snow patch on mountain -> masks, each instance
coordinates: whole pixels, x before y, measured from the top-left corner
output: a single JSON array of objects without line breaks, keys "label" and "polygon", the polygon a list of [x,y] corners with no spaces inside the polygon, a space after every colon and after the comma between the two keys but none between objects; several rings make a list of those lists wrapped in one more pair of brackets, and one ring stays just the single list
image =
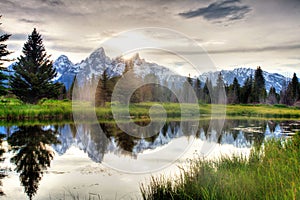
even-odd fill
[{"label": "snow patch on mountain", "polygon": [[[126,60],[122,57],[110,58],[105,54],[105,50],[101,47],[92,52],[86,59],[81,61],[80,63],[74,64],[65,56],[61,56],[55,61],[53,65],[57,70],[58,74],[54,81],[62,82],[68,90],[70,86],[76,74],[79,80],[91,79],[93,75],[96,76],[102,75],[105,69],[110,78],[121,75],[125,71]],[[131,59],[134,65],[133,69],[135,74],[143,78],[150,74],[156,76],[160,84],[166,84],[170,88],[173,83],[177,88],[182,86],[185,80],[186,82],[186,77],[177,74],[168,68],[158,64],[148,62],[144,59],[141,58],[137,52]],[[236,76],[241,86],[243,85],[247,78],[251,76],[254,77],[255,69],[247,68],[237,68],[233,70],[224,70],[204,73],[198,77],[203,84],[207,78],[211,79],[213,85],[216,85],[216,81],[220,72],[222,74],[225,84],[231,84]],[[273,85],[278,93],[281,91],[284,82],[289,82],[291,79],[276,73],[270,73],[263,71],[267,92]]]},{"label": "snow patch on mountain", "polygon": [[[237,68],[233,70],[224,70],[204,73],[198,77],[203,82],[205,82],[208,77],[211,80],[213,85],[216,85],[216,83],[219,73],[221,73],[223,77],[224,83],[228,85],[232,84],[235,77],[236,77],[240,85],[243,86],[247,78],[251,76],[254,78],[255,70],[255,69],[247,68]],[[272,86],[277,90],[275,91],[280,92],[284,83],[285,82],[289,82],[291,79],[277,73],[269,73],[265,71],[263,71],[263,75],[265,79],[266,90],[269,91]]]}]

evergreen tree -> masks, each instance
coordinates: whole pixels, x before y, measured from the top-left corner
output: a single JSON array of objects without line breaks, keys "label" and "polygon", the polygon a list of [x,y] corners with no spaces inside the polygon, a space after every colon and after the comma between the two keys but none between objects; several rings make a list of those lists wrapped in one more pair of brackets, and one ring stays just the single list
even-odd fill
[{"label": "evergreen tree", "polygon": [[202,90],[201,87],[201,82],[199,78],[197,78],[194,85],[194,90],[196,95],[198,99],[200,99],[202,91],[200,90]]},{"label": "evergreen tree", "polygon": [[162,90],[161,88],[162,92],[162,96],[161,101],[164,102],[170,102],[170,99],[172,94],[171,90],[167,87],[169,86],[167,79],[166,78],[163,82],[163,86],[161,86]]},{"label": "evergreen tree", "polygon": [[41,35],[34,29],[31,35],[28,36],[28,41],[25,43],[22,51],[24,55],[22,55],[18,58],[18,62],[13,66],[14,74],[10,80],[11,91],[24,102],[36,104],[40,99],[45,98],[57,98],[59,94],[59,90],[62,84],[57,83],[53,83],[53,78],[55,78],[56,74],[55,68],[53,68],[52,61],[49,60],[49,56],[47,55],[43,44]]},{"label": "evergreen tree", "polygon": [[245,80],[244,85],[241,89],[240,98],[240,102],[245,104],[250,103],[250,100],[252,91],[253,79],[251,75],[250,77],[249,77]]},{"label": "evergreen tree", "polygon": [[258,67],[255,72],[254,80],[252,89],[251,98],[252,96],[251,101],[253,103],[264,103],[266,98],[266,94],[265,84],[265,80],[263,76],[263,72],[261,68],[262,67]]},{"label": "evergreen tree", "polygon": [[222,104],[226,103],[226,102],[225,85],[223,79],[223,77],[221,73],[219,73],[217,81],[217,84],[215,88],[214,89],[214,103]]},{"label": "evergreen tree", "polygon": [[[3,43],[8,40],[11,35],[7,34],[2,34],[4,35],[0,35],[0,96],[7,94],[7,88],[5,82],[7,80],[7,76],[2,72],[6,69],[3,66],[3,62],[6,61],[10,61],[9,59],[5,58],[5,57],[11,53],[7,49],[7,45]],[[1,19],[1,14],[0,17]],[[0,24],[1,26],[1,22]]]},{"label": "evergreen tree", "polygon": [[[75,87],[75,83],[76,85],[77,88],[77,84],[75,82],[77,77],[77,75],[75,75],[73,79],[70,87],[68,91],[67,92],[67,97],[72,100],[73,96],[73,91]],[[76,94],[74,98],[77,99]]]},{"label": "evergreen tree", "polygon": [[67,97],[67,92],[66,88],[64,84],[62,84],[59,90],[59,94],[58,99],[61,100],[68,98]]},{"label": "evergreen tree", "polygon": [[293,75],[293,76],[292,80],[289,85],[291,92],[291,99],[293,103],[297,101],[299,98],[299,85],[298,78],[295,72]]},{"label": "evergreen tree", "polygon": [[211,80],[207,78],[203,88],[202,98],[200,98],[204,101],[203,102],[207,103],[211,103],[211,92],[209,91],[212,91],[212,85]]},{"label": "evergreen tree", "polygon": [[276,89],[272,86],[270,89],[267,100],[268,105],[269,104],[276,104],[280,101],[277,100],[279,100],[279,96],[276,92]]},{"label": "evergreen tree", "polygon": [[290,90],[290,89],[287,85],[287,81],[284,80],[284,81],[282,85],[282,89],[280,93],[280,104],[291,105]]},{"label": "evergreen tree", "polygon": [[116,84],[121,77],[119,76],[114,77],[110,78],[108,77],[107,70],[104,70],[104,71],[98,82],[98,85],[96,86],[95,93],[95,105],[96,107],[101,106],[105,106],[105,102],[110,102],[114,88]]},{"label": "evergreen tree", "polygon": [[240,103],[240,84],[239,84],[237,79],[235,76],[233,83],[229,86],[228,91],[228,96],[227,94],[228,98],[228,103],[232,104],[236,104]]},{"label": "evergreen tree", "polygon": [[187,103],[192,103],[192,91],[189,89],[193,88],[192,78],[190,77],[190,73],[189,75],[186,79],[186,80],[183,85],[183,94],[182,92],[183,101]]},{"label": "evergreen tree", "polygon": [[105,69],[100,79],[96,88],[95,97],[95,105],[96,107],[101,106],[105,106],[105,102],[107,101],[108,97],[108,77],[107,72]]}]

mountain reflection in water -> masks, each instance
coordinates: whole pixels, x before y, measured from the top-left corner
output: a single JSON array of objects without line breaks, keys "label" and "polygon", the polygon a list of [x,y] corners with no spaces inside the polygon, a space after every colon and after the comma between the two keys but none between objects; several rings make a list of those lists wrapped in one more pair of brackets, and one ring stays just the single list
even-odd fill
[{"label": "mountain reflection in water", "polygon": [[[226,120],[222,129],[217,128],[218,121],[210,120],[200,120],[198,126],[195,126],[195,121],[191,122],[187,121],[182,122],[172,121],[165,124],[157,134],[151,137],[139,138],[126,134],[114,123],[82,124],[72,124],[41,126],[25,126],[1,127],[0,132],[5,133],[0,135],[0,145],[7,141],[8,148],[0,147],[0,163],[5,160],[4,153],[11,153],[10,162],[15,166],[14,170],[18,173],[21,185],[24,187],[24,190],[30,200],[36,194],[44,172],[50,167],[51,160],[54,158],[55,154],[62,155],[71,147],[75,147],[85,152],[91,160],[98,163],[102,162],[106,154],[112,153],[118,156],[124,156],[134,159],[139,159],[137,155],[151,151],[163,146],[167,146],[173,139],[194,137],[202,141],[209,141],[217,143],[221,145],[228,144],[232,145],[238,148],[249,148],[255,145],[260,146],[266,137],[283,137],[284,133],[295,129],[299,129],[299,123],[290,121],[281,122],[277,121],[253,120]],[[8,173],[0,166],[0,181]],[[0,195],[5,193],[5,185],[3,185]],[[138,125],[143,126],[148,124],[144,122],[139,122]],[[99,126],[102,130],[99,134]],[[140,135],[148,135],[148,133],[144,133]],[[4,152],[7,148],[8,152]]]}]

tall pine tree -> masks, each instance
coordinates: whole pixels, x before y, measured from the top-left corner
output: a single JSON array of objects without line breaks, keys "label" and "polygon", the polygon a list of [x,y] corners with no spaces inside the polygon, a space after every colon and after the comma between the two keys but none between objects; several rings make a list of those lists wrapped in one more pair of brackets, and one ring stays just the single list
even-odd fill
[{"label": "tall pine tree", "polygon": [[43,43],[41,35],[34,29],[31,35],[28,36],[28,41],[25,43],[22,51],[24,55],[22,55],[18,58],[18,62],[13,66],[14,72],[10,80],[11,91],[24,102],[36,104],[40,99],[45,98],[57,98],[59,94],[59,90],[62,84],[57,83],[53,83],[53,79],[56,75],[55,67],[54,69],[51,61],[49,59],[50,55],[49,57],[46,53]]},{"label": "tall pine tree", "polygon": [[95,105],[96,107],[101,106],[105,106],[105,102],[109,101],[108,100],[109,94],[109,89],[108,84],[109,78],[107,73],[107,69],[106,71],[105,69],[102,75],[99,80],[98,84],[96,88],[95,97]]},{"label": "tall pine tree", "polygon": [[232,84],[230,85],[228,89],[227,102],[230,104],[236,104],[240,103],[240,84],[238,82],[237,78],[235,77]]},{"label": "tall pine tree", "polygon": [[[8,40],[11,35],[7,34],[3,34],[1,35],[0,36],[0,96],[7,94],[7,89],[5,81],[7,80],[7,76],[2,72],[6,69],[3,66],[3,62],[6,61],[11,61],[5,57],[11,53],[11,52],[7,50],[7,45],[3,43]],[[1,14],[0,17],[1,19]],[[1,22],[0,24],[1,26]]]},{"label": "tall pine tree", "polygon": [[291,86],[291,96],[293,103],[296,102],[299,98],[299,85],[298,78],[295,72],[293,75],[293,76],[292,80],[289,85],[290,88]]},{"label": "tall pine tree", "polygon": [[213,98],[211,98],[212,94],[211,96],[212,90],[212,84],[211,80],[207,78],[203,88],[202,98],[200,99],[202,99],[204,103],[211,103],[211,99]]},{"label": "tall pine tree", "polygon": [[245,104],[250,103],[252,93],[252,89],[253,79],[251,75],[250,77],[249,77],[245,80],[244,85],[241,89],[240,96],[240,102]]},{"label": "tall pine tree", "polygon": [[263,76],[263,72],[261,68],[262,67],[257,67],[257,70],[256,68],[255,73],[253,85],[252,99],[252,103],[265,103],[265,100],[267,95],[265,87],[265,80]]},{"label": "tall pine tree", "polygon": [[272,86],[270,89],[267,100],[268,105],[269,104],[276,104],[280,101],[277,100],[279,100],[279,96],[276,92],[276,89]]},{"label": "tall pine tree", "polygon": [[198,77],[195,81],[194,88],[195,93],[198,99],[199,100],[201,96],[201,91],[202,93],[201,89],[202,90],[201,86],[201,82],[199,78]]},{"label": "tall pine tree", "polygon": [[222,74],[220,73],[222,72],[220,72],[217,79],[216,87],[214,89],[214,98],[213,103],[221,104],[225,104],[226,102],[225,86]]}]

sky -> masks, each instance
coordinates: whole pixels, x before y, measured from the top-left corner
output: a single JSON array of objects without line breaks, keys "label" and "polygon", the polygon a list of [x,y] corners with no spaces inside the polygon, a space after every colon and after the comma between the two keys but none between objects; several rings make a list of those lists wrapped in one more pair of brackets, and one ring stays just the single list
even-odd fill
[{"label": "sky", "polygon": [[[148,50],[142,48],[134,50],[140,52],[140,56],[149,61],[175,68],[178,73],[192,73],[192,67],[186,65],[187,58],[200,58],[203,54],[212,61],[216,69],[233,69],[239,67],[246,67],[255,68],[260,65],[264,70],[290,76],[295,72],[300,75],[300,0],[203,0],[82,0],[0,0],[0,6],[1,22],[0,33],[8,33],[12,35],[7,43],[10,50],[15,52],[10,57],[15,58],[20,55],[23,46],[34,27],[38,30],[43,37],[46,50],[53,60],[63,54],[69,57],[73,63],[79,62],[87,57],[94,50],[108,43],[116,43],[118,37],[130,33],[127,41],[123,40],[117,45],[122,46],[129,45],[140,41],[147,46]],[[148,31],[150,27],[158,27],[161,29],[153,28],[157,32],[142,31],[146,26]],[[152,41],[154,47],[160,47],[165,50],[149,49]],[[192,63],[193,66],[203,68],[204,63]],[[107,50],[108,56],[112,57],[117,56]],[[176,55],[172,54],[172,50],[177,50]]]}]

